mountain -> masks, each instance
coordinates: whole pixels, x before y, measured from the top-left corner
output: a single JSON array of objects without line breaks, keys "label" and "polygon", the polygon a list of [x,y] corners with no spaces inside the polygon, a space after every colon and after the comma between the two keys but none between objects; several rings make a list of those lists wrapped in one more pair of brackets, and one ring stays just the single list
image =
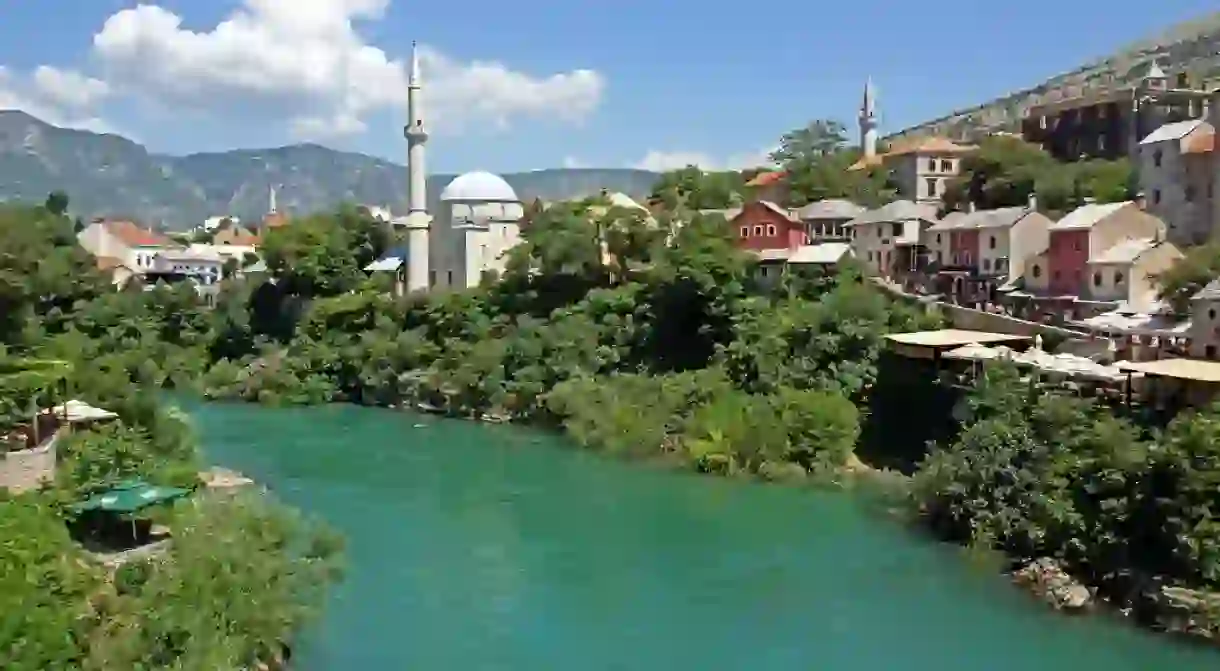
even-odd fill
[{"label": "mountain", "polygon": [[[214,215],[234,215],[248,219],[261,217],[267,211],[270,186],[277,185],[279,209],[299,213],[319,211],[344,201],[392,207],[397,213],[406,199],[406,169],[402,165],[358,153],[336,151],[312,143],[275,148],[173,156],[153,154],[135,142],[121,136],[55,127],[20,111],[0,111],[0,200],[42,201],[49,192],[59,189],[69,193],[73,212],[81,216],[126,216],[176,229],[191,227]],[[647,194],[658,177],[654,172],[630,169],[552,169],[501,175],[523,199],[560,200],[594,195],[604,188],[639,198]],[[440,191],[456,175],[430,175],[427,188],[434,207]]]},{"label": "mountain", "polygon": [[1044,101],[1076,97],[1087,91],[1115,89],[1129,86],[1142,76],[1151,61],[1155,61],[1173,79],[1184,74],[1192,87],[1210,89],[1220,85],[1220,11],[1177,25],[1118,50],[1111,55],[1088,63],[1046,80],[1039,84],[978,105],[954,111],[945,116],[898,131],[886,139],[933,134],[959,138],[968,138],[983,132],[1007,131],[1017,132],[1025,110]]}]

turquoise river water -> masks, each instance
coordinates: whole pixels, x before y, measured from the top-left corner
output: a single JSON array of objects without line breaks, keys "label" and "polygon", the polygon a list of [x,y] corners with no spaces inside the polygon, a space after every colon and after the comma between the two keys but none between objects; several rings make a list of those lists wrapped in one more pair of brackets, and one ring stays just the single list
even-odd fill
[{"label": "turquoise river water", "polygon": [[324,620],[303,642],[298,667],[307,671],[603,671],[1213,671],[1220,668],[1220,654],[1100,618],[1069,618],[1052,613],[990,571],[974,568],[957,549],[933,543],[866,508],[858,495],[731,482],[620,463],[562,447],[560,439],[528,431],[351,407],[274,410],[248,405],[213,404],[191,408],[211,460],[253,476],[288,502],[326,519],[349,538],[349,576],[335,591]]}]

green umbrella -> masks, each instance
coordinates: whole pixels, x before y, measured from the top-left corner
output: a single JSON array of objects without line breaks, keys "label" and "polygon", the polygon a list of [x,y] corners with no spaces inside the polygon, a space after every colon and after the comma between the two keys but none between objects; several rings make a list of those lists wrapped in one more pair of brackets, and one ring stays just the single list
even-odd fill
[{"label": "green umbrella", "polygon": [[106,491],[70,507],[73,512],[99,511],[125,514],[137,512],[147,507],[175,500],[190,494],[189,490],[173,487],[155,486],[142,481],[125,481]]}]

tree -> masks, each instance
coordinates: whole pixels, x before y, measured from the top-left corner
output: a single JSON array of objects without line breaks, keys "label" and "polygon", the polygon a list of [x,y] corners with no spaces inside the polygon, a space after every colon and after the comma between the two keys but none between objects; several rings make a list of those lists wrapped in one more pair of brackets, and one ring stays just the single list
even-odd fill
[{"label": "tree", "polygon": [[684,168],[663,173],[654,185],[650,195],[650,201],[660,201],[668,211],[682,206],[695,210],[724,209],[740,204],[744,187],[744,181],[741,173],[736,171],[718,171],[706,172],[695,166],[688,166]]},{"label": "tree", "polygon": [[1038,146],[1012,136],[998,135],[984,138],[976,150],[963,159],[960,174],[948,184],[943,199],[947,210],[965,210],[970,202],[980,209],[1022,206],[1036,193],[1040,210],[1062,214],[1083,204],[1085,198],[1093,198],[1101,202],[1114,202],[1131,198],[1134,180],[1132,167],[1126,159],[1111,161],[1097,160],[1072,163],[1060,163]]},{"label": "tree", "polygon": [[1210,282],[1220,277],[1220,243],[1211,242],[1188,250],[1184,256],[1168,269],[1154,277],[1158,299],[1168,304],[1177,315],[1184,315],[1188,313],[1191,298]]},{"label": "tree", "polygon": [[846,126],[839,121],[831,120],[814,120],[804,127],[787,132],[781,138],[779,147],[770,154],[771,160],[780,166],[787,167],[794,164],[808,164],[819,158],[837,153],[843,150],[847,142]]},{"label": "tree", "polygon": [[54,216],[66,216],[69,205],[69,198],[67,194],[62,191],[53,191],[48,195],[44,205],[45,209]]}]

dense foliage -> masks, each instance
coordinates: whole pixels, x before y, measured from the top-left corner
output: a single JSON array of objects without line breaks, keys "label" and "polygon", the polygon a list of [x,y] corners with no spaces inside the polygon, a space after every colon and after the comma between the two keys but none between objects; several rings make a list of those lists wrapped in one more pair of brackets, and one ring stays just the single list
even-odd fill
[{"label": "dense foliage", "polygon": [[1045,556],[1056,559],[1120,606],[1137,606],[1164,585],[1215,591],[1220,589],[1220,529],[1213,512],[1220,500],[1220,409],[1181,414],[1161,433],[1146,436],[1131,423],[1086,400],[1046,391],[1005,366],[989,367],[967,402],[966,419],[956,440],[933,451],[916,478],[917,497],[930,524],[947,538],[992,546],[1021,561]]},{"label": "dense foliage", "polygon": [[1025,205],[1032,194],[1036,193],[1040,210],[1053,213],[1064,213],[1078,207],[1089,197],[1101,202],[1116,202],[1134,198],[1136,179],[1130,160],[1091,160],[1068,163],[1059,162],[1044,150],[1017,137],[998,135],[982,139],[977,150],[964,157],[960,175],[950,182],[943,197],[946,209],[964,211],[971,202],[980,209],[1020,206]]},{"label": "dense foliage", "polygon": [[[657,216],[597,200],[555,205],[535,214],[507,261],[503,276],[476,289],[396,299],[370,281],[347,280],[347,293],[334,293],[322,276],[368,248],[354,236],[314,229],[359,227],[359,223],[332,216],[296,221],[289,232],[269,234],[269,249],[282,245],[277,235],[320,241],[336,257],[326,263],[272,265],[273,273],[293,273],[275,281],[275,299],[261,305],[249,297],[271,292],[263,287],[234,291],[221,302],[217,319],[252,344],[249,354],[224,357],[210,372],[205,383],[210,394],[270,402],[311,403],[341,400],[384,406],[429,406],[456,415],[562,424],[583,445],[625,454],[673,459],[699,469],[724,473],[796,474],[833,471],[845,463],[860,429],[860,411],[876,378],[876,362],[885,331],[917,326],[919,312],[893,304],[851,269],[838,276],[790,277],[777,286],[756,283],[750,258],[735,248],[724,218],[687,212]],[[260,331],[254,324],[277,323]]]},{"label": "dense foliage", "polygon": [[159,484],[199,488],[196,442],[184,417],[158,405],[160,387],[189,384],[206,370],[217,341],[225,337],[224,320],[208,312],[192,287],[115,290],[76,243],[65,196],[55,193],[42,207],[0,206],[0,435],[31,429],[37,410],[73,397],[118,413],[119,420],[61,436],[57,443],[59,462],[53,481],[39,491],[0,496],[0,667],[8,670],[141,668],[220,669],[248,668],[277,656],[280,648],[321,604],[322,590],[336,576],[338,543],[331,534],[256,493],[230,498],[197,491],[188,502],[154,514],[172,533],[166,553],[124,564],[117,572],[96,561],[69,531],[73,517],[67,506],[131,477]]}]

